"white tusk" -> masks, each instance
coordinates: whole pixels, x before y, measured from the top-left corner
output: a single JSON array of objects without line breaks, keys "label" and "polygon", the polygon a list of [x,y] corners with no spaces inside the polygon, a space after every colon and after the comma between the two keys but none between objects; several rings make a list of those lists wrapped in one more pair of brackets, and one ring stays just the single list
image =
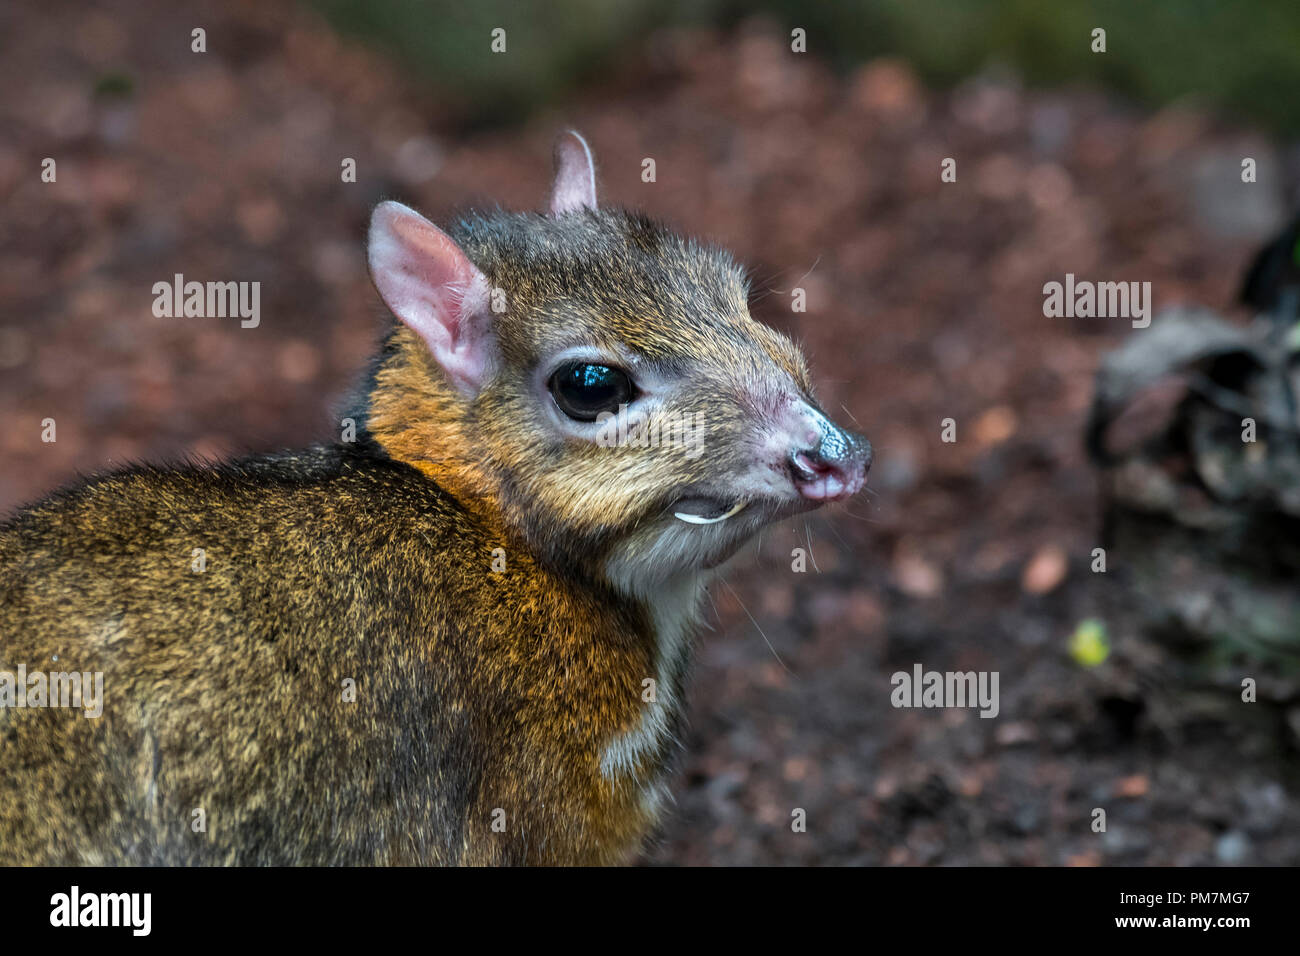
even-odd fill
[{"label": "white tusk", "polygon": [[729,511],[719,516],[711,518],[707,518],[697,515],[679,512],[673,514],[675,517],[689,523],[703,525],[717,523],[725,520],[733,516],[743,509],[748,502],[740,501]]}]

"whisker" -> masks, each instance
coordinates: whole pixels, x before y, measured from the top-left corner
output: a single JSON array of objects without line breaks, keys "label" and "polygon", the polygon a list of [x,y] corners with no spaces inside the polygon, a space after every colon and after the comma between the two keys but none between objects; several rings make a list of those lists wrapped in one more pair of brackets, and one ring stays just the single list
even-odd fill
[{"label": "whisker", "polygon": [[822,522],[827,530],[829,530],[840,542],[847,549],[851,551],[854,549],[848,543],[835,529],[833,522],[822,519]]},{"label": "whisker", "polygon": [[756,620],[744,604],[739,595],[730,585],[725,579],[721,579],[724,586],[730,591],[760,634],[775,658],[785,671],[793,677],[797,677],[784,662]]},{"label": "whisker", "polygon": [[[799,279],[795,280],[794,286],[797,287],[799,282],[802,282],[806,277],[812,273],[820,262],[822,255],[819,254],[813,264]],[[781,294],[786,294],[783,290]]]},{"label": "whisker", "polygon": [[[720,626],[721,624],[721,616],[716,604],[716,602],[710,590],[705,587],[704,592],[712,607],[715,619]],[[710,631],[717,632],[717,628],[710,624],[706,620],[702,622]]]},{"label": "whisker", "polygon": [[820,569],[816,562],[815,555],[811,542],[810,528],[808,523],[805,519],[805,533],[808,546],[808,551],[814,565],[815,571],[820,574]]}]

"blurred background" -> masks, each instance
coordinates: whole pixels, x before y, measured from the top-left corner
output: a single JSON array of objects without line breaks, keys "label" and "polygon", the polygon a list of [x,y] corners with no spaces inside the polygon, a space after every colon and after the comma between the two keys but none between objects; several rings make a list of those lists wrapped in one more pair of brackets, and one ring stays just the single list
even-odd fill
[{"label": "blurred background", "polygon": [[[129,461],[221,456],[302,444],[335,434],[333,411],[368,362],[383,315],[366,273],[361,239],[374,202],[399,197],[436,219],[477,204],[539,209],[547,189],[554,133],[571,124],[594,146],[604,201],[636,206],[734,250],[754,275],[753,313],[805,345],[828,413],[859,425],[877,448],[869,490],[847,505],[775,527],[733,564],[728,587],[716,587],[693,678],[691,731],[675,808],[647,859],[656,864],[1275,864],[1300,862],[1300,707],[1294,507],[1278,487],[1217,495],[1209,462],[1230,474],[1243,450],[1206,434],[1186,388],[1142,418],[1138,491],[1090,459],[1083,439],[1102,358],[1142,334],[1123,320],[1044,318],[1042,284],[1065,277],[1151,282],[1157,308],[1207,307],[1243,336],[1254,311],[1235,302],[1253,254],[1290,220],[1300,176],[1300,7],[1264,0],[1178,3],[889,0],[874,2],[563,0],[543,5],[362,0],[86,3],[21,0],[0,7],[0,509],[7,510],[75,477]],[[1001,714],[892,708],[890,674],[924,668],[1000,672]],[[154,318],[152,286],[178,273],[189,279],[261,281],[261,321]],[[1253,401],[1259,381],[1214,348],[1190,351],[1196,374]],[[807,573],[791,572],[793,547],[811,551]],[[57,420],[57,443],[40,442],[42,419]],[[807,290],[807,312],[790,311],[792,288]],[[807,53],[791,53],[793,28],[807,30]],[[792,809],[807,811],[807,833],[791,833]],[[940,163],[956,158],[957,182],[940,182]],[[43,158],[57,160],[57,182],[40,181]],[[495,27],[506,29],[506,53],[488,50]],[[1257,181],[1242,183],[1242,157],[1257,161]],[[206,30],[206,54],[190,51],[193,28]],[[657,182],[640,181],[644,157],[656,159]],[[1093,549],[1106,546],[1107,573],[1093,572]],[[942,419],[957,422],[957,442],[941,442]],[[1241,701],[1243,677],[1257,681],[1256,702]],[[340,182],[344,159],[356,160],[356,183]],[[1107,809],[1106,833],[1091,830],[1095,807]],[[1106,29],[1106,53],[1091,52],[1095,27]]]}]

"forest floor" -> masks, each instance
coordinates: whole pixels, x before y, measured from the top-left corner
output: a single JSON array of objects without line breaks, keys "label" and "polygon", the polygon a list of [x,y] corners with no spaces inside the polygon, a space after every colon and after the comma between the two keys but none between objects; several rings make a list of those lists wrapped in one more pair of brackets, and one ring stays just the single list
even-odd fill
[{"label": "forest floor", "polygon": [[[0,79],[0,371],[1,508],[13,507],[74,476],[125,462],[292,446],[329,435],[330,412],[364,368],[382,318],[361,251],[368,212],[380,197],[402,198],[436,218],[477,202],[537,209],[548,187],[551,137],[566,124],[582,130],[597,153],[604,201],[633,205],[732,249],[753,271],[755,315],[793,334],[806,348],[826,411],[868,434],[877,452],[868,492],[846,505],[769,529],[716,586],[691,683],[691,725],[674,809],[647,858],[657,864],[1147,864],[1300,862],[1296,741],[1276,715],[1240,721],[1180,710],[1180,688],[1134,678],[1163,653],[1088,564],[1099,534],[1097,483],[1080,440],[1099,358],[1132,334],[1125,320],[1044,318],[1042,284],[1065,276],[1151,282],[1157,307],[1192,302],[1227,311],[1248,256],[1277,223],[1286,199],[1277,183],[1295,162],[1264,136],[1185,107],[1150,113],[1091,91],[1026,92],[1010,75],[986,74],[941,94],[923,89],[904,63],[879,59],[841,78],[811,57],[792,57],[775,26],[753,22],[735,34],[656,33],[617,75],[511,129],[463,130],[403,70],[292,5],[236,3],[207,10],[208,54],[190,53],[191,14],[161,0],[71,19],[59,1],[8,8]],[[152,286],[175,275],[262,281],[262,325],[246,331],[233,319],[155,319]],[[919,663],[929,670],[998,671],[1002,698],[996,720],[965,710],[895,709],[890,675]],[[1091,616],[1105,620],[1114,649],[1102,665],[1084,669],[1065,650],[1076,624]],[[1241,156],[1258,158],[1260,183],[1240,183]],[[36,441],[44,418],[57,419],[57,444]],[[57,183],[38,179],[45,156],[57,157]],[[811,551],[806,573],[792,572],[792,548]],[[357,183],[339,181],[344,157],[357,160]],[[641,182],[642,158],[656,160],[657,182]],[[941,162],[956,159],[957,182],[940,182]],[[807,312],[791,311],[793,288],[806,290]],[[1106,833],[1090,828],[1095,807],[1108,812]],[[957,422],[958,441],[941,441],[943,419]],[[807,832],[791,830],[794,810],[806,811]]]}]

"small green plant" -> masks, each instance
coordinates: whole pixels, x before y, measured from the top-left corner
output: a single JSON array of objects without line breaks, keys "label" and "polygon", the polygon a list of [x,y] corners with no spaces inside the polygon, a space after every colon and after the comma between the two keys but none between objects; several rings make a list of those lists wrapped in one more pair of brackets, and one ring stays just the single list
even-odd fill
[{"label": "small green plant", "polygon": [[1076,628],[1069,640],[1067,649],[1071,658],[1081,666],[1088,668],[1099,666],[1108,658],[1111,649],[1105,624],[1097,619],[1084,619]]}]

